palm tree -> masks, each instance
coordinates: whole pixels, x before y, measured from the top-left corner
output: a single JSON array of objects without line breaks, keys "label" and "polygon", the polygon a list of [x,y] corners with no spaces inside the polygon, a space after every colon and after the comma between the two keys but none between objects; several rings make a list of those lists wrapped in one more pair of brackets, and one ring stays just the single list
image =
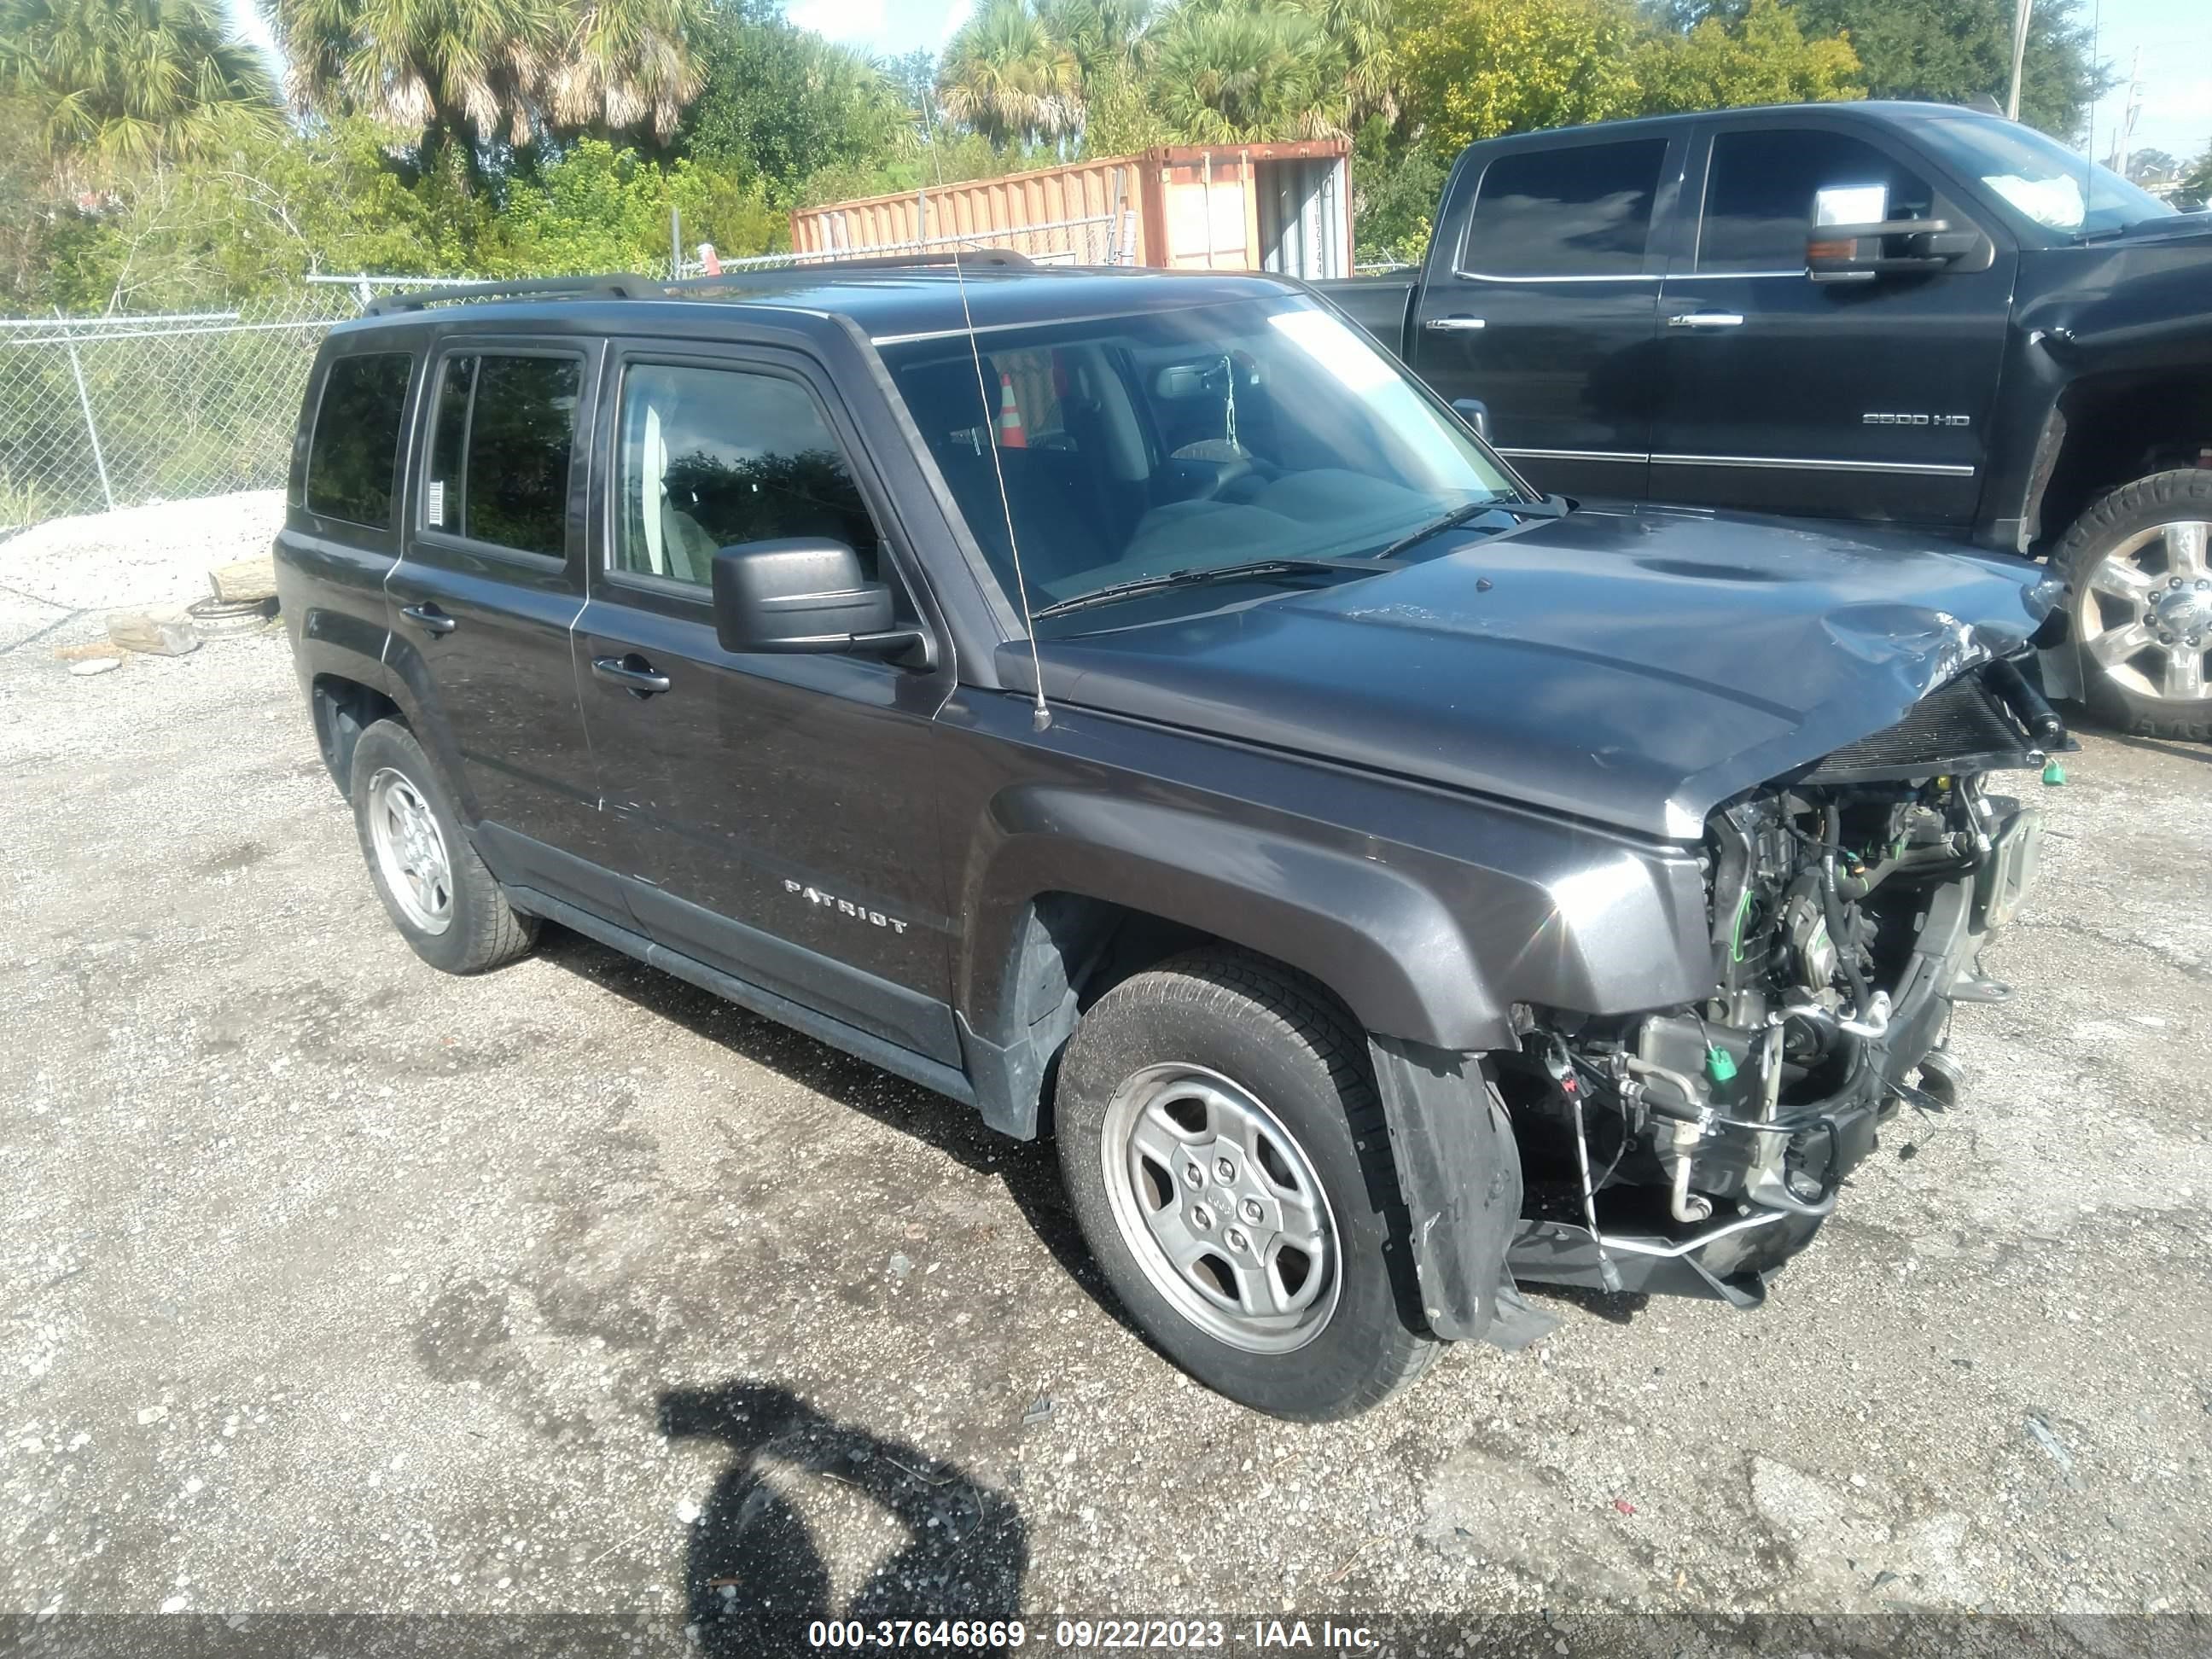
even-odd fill
[{"label": "palm tree", "polygon": [[1315,16],[1345,61],[1346,125],[1355,126],[1377,113],[1395,122],[1401,109],[1400,64],[1395,44],[1394,0],[1305,0],[1304,9]]},{"label": "palm tree", "polygon": [[1036,0],[1036,14],[1046,33],[1074,58],[1082,83],[1086,88],[1101,81],[1127,75],[1137,66],[1153,9],[1152,0]]},{"label": "palm tree", "polygon": [[455,142],[467,146],[472,167],[477,147],[502,140],[518,149],[550,132],[587,130],[611,136],[641,131],[665,144],[704,82],[692,47],[704,19],[703,0],[264,0],[291,66],[290,95],[302,111],[361,113],[419,139],[428,149]]},{"label": "palm tree", "polygon": [[213,142],[228,121],[276,116],[274,91],[251,47],[228,35],[204,0],[0,0],[0,87],[23,96],[40,117],[42,143],[57,158],[86,152],[108,163],[136,163],[188,151]]},{"label": "palm tree", "polygon": [[1080,69],[1073,52],[1052,35],[1025,0],[990,0],[957,32],[947,47],[939,79],[939,95],[945,112],[1001,145],[1016,137],[1033,142],[1079,132],[1082,116]]},{"label": "palm tree", "polygon": [[303,112],[359,113],[434,145],[455,140],[472,146],[504,137],[519,147],[533,137],[540,92],[565,40],[554,0],[270,0],[270,18],[290,66],[289,92]]},{"label": "palm tree", "polygon": [[682,112],[701,89],[705,76],[688,49],[704,20],[701,0],[590,0],[576,13],[552,82],[552,112],[556,121],[564,127],[599,126],[612,133],[648,127],[656,141],[665,144],[673,137]]},{"label": "palm tree", "polygon": [[1162,115],[1189,143],[1216,143],[1330,136],[1342,131],[1344,69],[1319,19],[1306,10],[1233,0],[1185,0],[1155,30],[1151,82]]}]

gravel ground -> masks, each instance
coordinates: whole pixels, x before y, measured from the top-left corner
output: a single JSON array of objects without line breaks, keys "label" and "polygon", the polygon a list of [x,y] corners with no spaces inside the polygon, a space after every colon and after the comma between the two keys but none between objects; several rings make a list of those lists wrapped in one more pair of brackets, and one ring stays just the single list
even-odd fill
[{"label": "gravel ground", "polygon": [[2212,750],[2092,736],[2051,808],[2044,884],[1989,966],[2019,988],[2010,1004],[1961,1012],[1955,1043],[1972,1077],[1963,1110],[1894,1122],[1820,1241],[1750,1316],[1706,1303],[1537,1296],[1564,1323],[1529,1352],[1455,1347],[1411,1391],[1352,1424],[1301,1428],[1261,1419],[1188,1384],[1126,1328],[1086,1272],[1046,1150],[994,1139],[957,1107],[568,934],[499,975],[459,981],[422,967],[386,923],[312,742],[282,639],[253,635],[75,679],[53,652],[99,635],[101,606],[189,594],[222,537],[262,541],[259,500],[229,511],[149,509],[125,592],[87,574],[105,526],[0,544],[0,994],[9,1011],[0,1168],[11,1216],[0,1248],[0,1610],[726,1611],[775,1621],[825,1609],[1216,1611],[1684,1609],[2212,1613],[2212,919],[2203,862]]}]

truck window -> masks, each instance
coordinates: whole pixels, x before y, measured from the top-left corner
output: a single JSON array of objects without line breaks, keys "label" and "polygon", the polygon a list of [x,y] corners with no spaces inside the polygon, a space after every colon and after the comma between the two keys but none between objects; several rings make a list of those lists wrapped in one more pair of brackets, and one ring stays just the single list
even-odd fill
[{"label": "truck window", "polygon": [[612,558],[615,570],[708,586],[714,554],[723,547],[765,539],[806,537],[834,538],[854,548],[872,580],[878,537],[841,447],[810,392],[797,381],[768,374],[640,362],[626,370],[622,391],[618,483],[621,517]]},{"label": "truck window", "polygon": [[568,494],[582,365],[577,358],[557,355],[473,354],[447,358],[441,373],[423,508],[425,526],[511,550],[557,558],[565,556]]},{"label": "truck window", "polygon": [[1641,271],[1666,141],[1651,139],[1524,152],[1498,157],[1486,169],[1462,245],[1460,269],[1471,275],[1534,277],[1638,275]]},{"label": "truck window", "polygon": [[1886,207],[1868,221],[1932,217],[1935,193],[1925,180],[1872,145],[1850,135],[1818,130],[1784,128],[1723,131],[1713,139],[1695,266],[1699,272],[1802,272],[1816,191],[1840,188],[1878,191]]},{"label": "truck window", "polygon": [[339,357],[330,366],[312,440],[304,500],[309,512],[374,529],[389,528],[399,437],[412,360],[407,353],[380,353]]}]

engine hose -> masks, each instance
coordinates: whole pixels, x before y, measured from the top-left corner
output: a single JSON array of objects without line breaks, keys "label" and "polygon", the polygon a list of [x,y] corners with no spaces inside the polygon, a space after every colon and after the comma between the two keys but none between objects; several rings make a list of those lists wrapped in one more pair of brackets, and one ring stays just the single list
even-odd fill
[{"label": "engine hose", "polygon": [[[1836,855],[1840,845],[1840,812],[1832,805],[1824,812],[1827,846],[1822,860],[1824,911],[1832,941],[1836,947],[1838,963],[1850,988],[1855,1018],[1863,1021],[1872,1017],[1872,995],[1858,964],[1856,937],[1848,930],[1836,872]],[[1860,1044],[1848,1087],[1856,1083],[1865,1056],[1864,1043]]]}]

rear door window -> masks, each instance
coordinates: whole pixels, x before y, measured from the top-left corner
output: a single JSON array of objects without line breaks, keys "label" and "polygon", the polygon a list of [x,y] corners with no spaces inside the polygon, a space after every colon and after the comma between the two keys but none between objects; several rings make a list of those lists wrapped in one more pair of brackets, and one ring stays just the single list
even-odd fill
[{"label": "rear door window", "polygon": [[1850,191],[1865,222],[1935,217],[1935,192],[1925,179],[1868,143],[1849,135],[1818,130],[1783,128],[1720,132],[1712,141],[1695,269],[1701,273],[1799,272],[1805,270],[1808,233],[1814,226],[1815,198],[1820,191]]},{"label": "rear door window", "polygon": [[1634,276],[1641,273],[1667,141],[1656,138],[1514,153],[1497,158],[1485,170],[1462,247],[1461,270],[1471,275],[1533,277]]},{"label": "rear door window", "polygon": [[413,357],[408,353],[378,353],[337,357],[328,370],[311,445],[304,495],[305,506],[316,514],[374,529],[390,527],[398,446]]},{"label": "rear door window", "polygon": [[510,550],[556,558],[565,556],[569,482],[584,364],[567,355],[485,353],[449,356],[441,372],[430,448],[431,467],[424,489],[423,520],[427,527]]}]

